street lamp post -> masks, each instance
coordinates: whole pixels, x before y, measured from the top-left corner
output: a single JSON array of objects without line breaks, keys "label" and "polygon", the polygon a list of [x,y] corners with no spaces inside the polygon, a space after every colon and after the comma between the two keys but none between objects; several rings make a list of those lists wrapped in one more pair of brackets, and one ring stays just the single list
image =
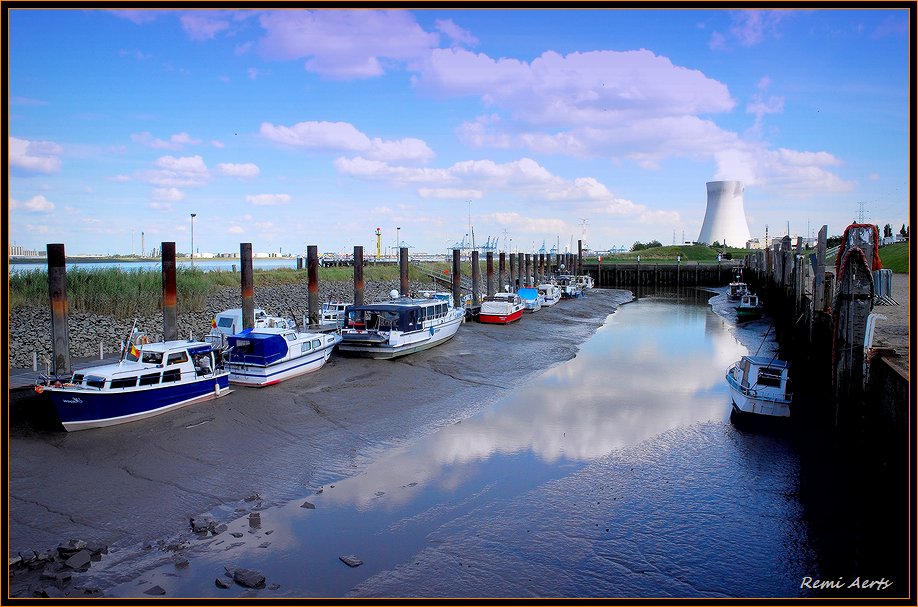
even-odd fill
[{"label": "street lamp post", "polygon": [[397,232],[396,251],[399,256],[400,254],[400,240],[399,235],[400,231],[400,227],[396,227]]},{"label": "street lamp post", "polygon": [[194,219],[196,217],[196,213],[190,213],[191,221],[191,267],[193,268],[194,245],[193,242]]}]

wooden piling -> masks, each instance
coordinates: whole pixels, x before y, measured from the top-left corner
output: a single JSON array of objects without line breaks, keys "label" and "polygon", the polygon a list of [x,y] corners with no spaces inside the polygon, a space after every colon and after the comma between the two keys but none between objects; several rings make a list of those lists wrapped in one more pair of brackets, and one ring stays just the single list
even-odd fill
[{"label": "wooden piling", "polygon": [[509,253],[509,278],[510,292],[516,292],[517,288],[516,286],[515,267],[515,261],[516,255],[513,253]]},{"label": "wooden piling", "polygon": [[577,270],[576,275],[582,275],[583,273],[582,244],[582,240],[578,239],[577,244],[578,242],[577,255]]},{"label": "wooden piling", "polygon": [[360,306],[364,305],[365,297],[365,288],[363,264],[363,246],[354,246],[354,306]]},{"label": "wooden piling", "polygon": [[824,290],[825,280],[827,225],[823,225],[818,234],[817,240],[816,263],[814,273],[813,300],[813,307],[815,311],[824,311],[828,300],[826,299]]},{"label": "wooden piling", "polygon": [[47,244],[48,280],[52,327],[52,367],[51,372],[56,375],[66,376],[72,374],[72,367],[69,346],[69,305],[67,297],[66,263],[65,248],[64,244]]},{"label": "wooden piling", "polygon": [[241,284],[242,306],[242,329],[250,329],[254,328],[255,321],[254,308],[254,281],[253,266],[252,243],[240,243]]},{"label": "wooden piling", "polygon": [[471,255],[472,289],[472,305],[477,307],[480,303],[480,271],[479,250],[473,250]]},{"label": "wooden piling", "polygon": [[399,252],[400,284],[400,296],[408,296],[409,294],[408,261],[408,247],[400,247]]},{"label": "wooden piling", "polygon": [[460,249],[453,249],[452,266],[452,291],[454,306],[457,307],[461,307],[462,305],[460,289],[460,278],[461,264]]},{"label": "wooden piling", "polygon": [[486,293],[489,298],[495,294],[494,286],[494,274],[493,255],[493,251],[488,251],[486,254]]},{"label": "wooden piling", "polygon": [[525,272],[522,283],[522,286],[529,287],[531,286],[531,255],[526,253],[524,257],[525,263]]},{"label": "wooden piling", "polygon": [[320,308],[319,297],[318,274],[318,258],[317,245],[308,245],[307,250],[308,293],[308,319],[309,325],[314,326],[319,325],[319,312]]},{"label": "wooden piling", "polygon": [[163,334],[165,342],[178,339],[177,316],[176,258],[176,247],[175,242],[161,242],[162,285],[163,298],[162,302],[163,318]]},{"label": "wooden piling", "polygon": [[499,281],[496,289],[500,292],[504,291],[505,282],[506,262],[506,252],[499,252],[499,270],[498,277]]}]

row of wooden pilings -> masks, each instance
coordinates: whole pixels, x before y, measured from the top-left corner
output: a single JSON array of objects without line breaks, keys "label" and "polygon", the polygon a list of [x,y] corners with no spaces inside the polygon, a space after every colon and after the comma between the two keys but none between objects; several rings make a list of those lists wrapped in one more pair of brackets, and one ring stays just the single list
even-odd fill
[{"label": "row of wooden pilings", "polygon": [[[575,256],[571,254],[556,255],[553,264],[551,255],[509,254],[499,253],[497,277],[495,273],[493,252],[486,252],[486,293],[490,297],[506,279],[517,286],[533,286],[550,273],[573,267],[579,272],[582,262],[582,252]],[[49,293],[51,308],[52,332],[52,374],[67,377],[72,371],[69,342],[69,333],[65,246],[61,244],[47,244]],[[163,242],[161,247],[163,332],[165,341],[178,339],[176,269],[176,242]],[[240,243],[242,317],[244,329],[254,327],[254,288],[252,243]],[[308,245],[306,258],[308,286],[307,299],[309,325],[318,325],[320,307],[318,278],[319,258],[317,245]],[[354,304],[361,307],[365,302],[364,258],[362,246],[355,246],[353,258]],[[461,282],[461,250],[453,249],[451,280],[453,300],[457,306],[462,305]],[[472,278],[472,306],[479,306],[481,273],[478,250],[471,254]],[[399,250],[400,282],[400,295],[406,296],[410,293],[408,275],[408,248],[404,247]]]},{"label": "row of wooden pilings", "polygon": [[869,433],[887,447],[897,443],[899,449],[906,443],[909,417],[908,379],[890,359],[896,353],[871,348],[870,317],[874,301],[874,275],[878,270],[878,234],[874,225],[854,224],[847,229],[837,257],[835,271],[828,271],[826,265],[826,225],[819,232],[815,252],[805,251],[800,237],[793,246],[789,235],[771,248],[744,257],[744,279],[761,295],[774,322],[781,351],[795,370],[795,384],[808,393],[814,409],[801,411],[807,421],[833,427],[844,433]]}]

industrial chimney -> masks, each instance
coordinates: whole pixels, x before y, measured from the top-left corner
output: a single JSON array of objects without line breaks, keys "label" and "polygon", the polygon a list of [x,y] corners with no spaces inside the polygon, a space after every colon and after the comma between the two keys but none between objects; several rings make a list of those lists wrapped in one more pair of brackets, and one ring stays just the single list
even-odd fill
[{"label": "industrial chimney", "polygon": [[698,242],[709,244],[716,242],[734,247],[745,247],[747,241],[751,238],[746,219],[743,203],[743,184],[739,181],[714,181],[707,183],[707,207]]}]

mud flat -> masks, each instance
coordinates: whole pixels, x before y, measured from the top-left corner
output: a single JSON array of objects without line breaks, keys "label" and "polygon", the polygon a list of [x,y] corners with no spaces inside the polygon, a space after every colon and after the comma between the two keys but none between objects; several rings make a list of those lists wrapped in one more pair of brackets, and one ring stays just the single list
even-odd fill
[{"label": "mud flat", "polygon": [[[107,428],[74,433],[13,419],[9,439],[9,558],[30,558],[75,539],[106,549],[101,559],[123,563],[112,570],[130,578],[134,560],[157,550],[166,558],[175,558],[193,519],[213,521],[216,526],[253,511],[315,494],[322,486],[359,473],[382,452],[469,417],[539,373],[569,359],[619,305],[632,299],[628,291],[595,289],[582,299],[561,302],[507,327],[466,322],[453,339],[437,348],[391,361],[348,359],[335,354],[321,371],[265,389],[237,388],[229,396],[143,421]],[[36,568],[32,575],[12,576],[12,594],[31,596],[39,584]],[[29,407],[48,407],[38,396]],[[67,593],[79,585],[73,581],[62,590]]]}]

